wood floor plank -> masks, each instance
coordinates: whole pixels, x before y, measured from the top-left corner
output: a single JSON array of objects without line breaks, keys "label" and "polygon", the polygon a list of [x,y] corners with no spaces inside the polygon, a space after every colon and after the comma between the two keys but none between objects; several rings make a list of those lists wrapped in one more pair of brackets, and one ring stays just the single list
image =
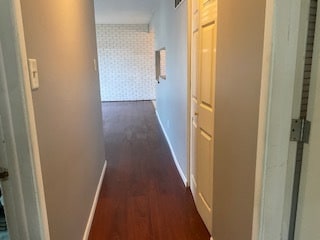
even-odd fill
[{"label": "wood floor plank", "polygon": [[190,190],[185,188],[173,161],[169,148],[157,120],[152,103],[147,101],[139,102],[121,102],[103,103],[103,116],[106,157],[108,164],[91,229],[89,240],[208,240],[210,236],[195,207]]}]

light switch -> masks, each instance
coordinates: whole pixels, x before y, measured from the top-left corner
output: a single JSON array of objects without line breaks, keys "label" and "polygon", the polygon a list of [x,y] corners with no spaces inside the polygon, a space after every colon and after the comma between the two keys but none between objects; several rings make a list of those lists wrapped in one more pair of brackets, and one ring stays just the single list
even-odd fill
[{"label": "light switch", "polygon": [[98,71],[97,60],[95,59],[93,59],[94,67],[94,71]]},{"label": "light switch", "polygon": [[39,80],[38,75],[37,60],[35,59],[28,59],[29,69],[30,81],[31,85],[31,89],[34,90],[35,90],[39,88]]}]

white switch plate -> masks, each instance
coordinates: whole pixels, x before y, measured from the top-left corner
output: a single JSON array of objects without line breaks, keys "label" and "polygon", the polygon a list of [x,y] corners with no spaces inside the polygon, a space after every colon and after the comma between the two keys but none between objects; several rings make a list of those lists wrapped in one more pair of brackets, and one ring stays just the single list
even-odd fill
[{"label": "white switch plate", "polygon": [[98,70],[97,61],[96,59],[93,59],[94,67],[94,71],[97,71]]},{"label": "white switch plate", "polygon": [[39,80],[38,75],[37,60],[35,59],[28,59],[29,71],[31,87],[32,90],[35,90],[39,88]]}]

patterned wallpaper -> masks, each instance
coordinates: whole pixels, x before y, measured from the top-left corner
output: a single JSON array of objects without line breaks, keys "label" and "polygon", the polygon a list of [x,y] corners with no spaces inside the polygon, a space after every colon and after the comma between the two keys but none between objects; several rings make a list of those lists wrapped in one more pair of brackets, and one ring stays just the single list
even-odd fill
[{"label": "patterned wallpaper", "polygon": [[149,33],[149,25],[115,25],[99,24],[96,26],[97,32],[98,56],[100,77],[101,101],[117,101],[146,100],[155,99],[155,86],[157,83],[155,80],[155,68],[154,37],[152,33]]}]

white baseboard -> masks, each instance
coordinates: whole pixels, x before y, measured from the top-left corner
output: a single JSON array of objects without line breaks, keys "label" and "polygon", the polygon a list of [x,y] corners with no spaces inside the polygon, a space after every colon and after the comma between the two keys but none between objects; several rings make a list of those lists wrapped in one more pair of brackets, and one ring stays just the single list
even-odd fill
[{"label": "white baseboard", "polygon": [[95,196],[92,207],[90,213],[86,228],[84,233],[83,240],[87,240],[88,239],[91,228],[91,227],[93,220],[97,204],[99,196],[100,191],[102,186],[102,184],[104,177],[107,165],[107,161],[105,161],[103,168],[98,185],[96,191]]},{"label": "white baseboard", "polygon": [[155,111],[156,109],[156,100],[152,100],[152,104],[153,104]]},{"label": "white baseboard", "polygon": [[188,186],[188,181],[182,170],[180,165],[178,161],[174,151],[171,143],[169,138],[161,121],[159,115],[157,111],[156,110],[156,115],[161,127],[166,139],[170,149],[172,155],[177,169],[186,187]]}]

